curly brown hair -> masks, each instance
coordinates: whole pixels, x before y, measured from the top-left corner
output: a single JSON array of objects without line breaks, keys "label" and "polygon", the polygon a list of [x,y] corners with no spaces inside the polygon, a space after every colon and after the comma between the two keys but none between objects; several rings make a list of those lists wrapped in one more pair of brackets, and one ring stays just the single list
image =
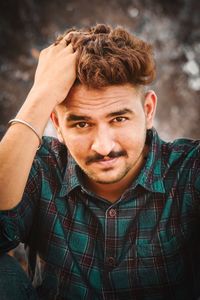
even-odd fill
[{"label": "curly brown hair", "polygon": [[67,43],[72,43],[74,50],[78,50],[77,69],[77,78],[76,83],[85,85],[89,87],[99,89],[111,85],[125,84],[142,85],[150,84],[154,79],[156,74],[155,69],[155,62],[153,56],[152,46],[146,42],[145,42],[121,27],[112,28],[110,25],[99,24],[88,29],[82,29],[78,30],[73,28],[68,31],[57,39],[58,43],[67,33],[71,33],[68,36]]}]

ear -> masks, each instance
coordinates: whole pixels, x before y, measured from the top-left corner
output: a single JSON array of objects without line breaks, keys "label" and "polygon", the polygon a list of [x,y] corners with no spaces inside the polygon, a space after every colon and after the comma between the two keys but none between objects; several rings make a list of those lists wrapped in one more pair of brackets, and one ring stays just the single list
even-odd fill
[{"label": "ear", "polygon": [[153,90],[149,90],[145,95],[144,108],[144,110],[146,118],[147,129],[148,129],[152,128],[153,124],[153,120],[155,115],[157,102],[157,97],[154,91]]},{"label": "ear", "polygon": [[62,135],[60,126],[58,117],[56,111],[53,111],[50,116],[50,117],[55,128],[57,133],[58,140],[62,143],[64,143],[63,137]]}]

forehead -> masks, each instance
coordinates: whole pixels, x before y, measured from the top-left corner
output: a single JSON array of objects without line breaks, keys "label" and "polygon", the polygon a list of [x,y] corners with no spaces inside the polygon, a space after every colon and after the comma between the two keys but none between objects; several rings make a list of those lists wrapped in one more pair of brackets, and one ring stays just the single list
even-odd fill
[{"label": "forehead", "polygon": [[103,89],[90,89],[83,85],[74,86],[70,91],[62,107],[63,111],[67,113],[74,112],[88,113],[92,112],[93,114],[99,111],[103,112],[104,111],[111,111],[121,109],[125,107],[137,107],[138,104],[141,103],[142,94],[140,90],[128,84],[124,85],[109,86]]}]

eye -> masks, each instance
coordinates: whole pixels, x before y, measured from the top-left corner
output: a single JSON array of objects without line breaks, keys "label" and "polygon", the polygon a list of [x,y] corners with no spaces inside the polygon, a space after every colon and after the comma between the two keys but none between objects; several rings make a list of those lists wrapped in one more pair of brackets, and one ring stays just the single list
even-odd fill
[{"label": "eye", "polygon": [[76,123],[75,126],[77,128],[86,128],[90,125],[86,122],[78,122],[80,123]]},{"label": "eye", "polygon": [[118,123],[126,121],[128,119],[126,117],[118,116],[120,117],[116,117],[113,121],[113,122],[117,122]]}]

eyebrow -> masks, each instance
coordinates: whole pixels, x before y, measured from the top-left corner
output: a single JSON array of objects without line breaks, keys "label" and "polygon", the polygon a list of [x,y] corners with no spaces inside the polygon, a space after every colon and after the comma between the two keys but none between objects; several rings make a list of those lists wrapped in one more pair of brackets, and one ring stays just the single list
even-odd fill
[{"label": "eyebrow", "polygon": [[[87,116],[73,114],[69,114],[66,118],[66,119],[68,122],[75,121],[88,121],[92,119],[91,117]],[[112,112],[105,116],[108,117],[106,118],[113,117],[126,114],[133,114],[133,111],[127,108],[125,108],[123,109],[118,111]]]},{"label": "eyebrow", "polygon": [[133,114],[133,111],[127,108],[125,108],[123,109],[118,111],[112,112],[107,115],[107,117],[112,117],[126,114],[130,113],[128,114]]},{"label": "eyebrow", "polygon": [[91,118],[87,116],[77,115],[73,114],[69,114],[66,118],[66,119],[68,122],[73,121],[78,121],[82,120],[86,121],[91,120]]}]

